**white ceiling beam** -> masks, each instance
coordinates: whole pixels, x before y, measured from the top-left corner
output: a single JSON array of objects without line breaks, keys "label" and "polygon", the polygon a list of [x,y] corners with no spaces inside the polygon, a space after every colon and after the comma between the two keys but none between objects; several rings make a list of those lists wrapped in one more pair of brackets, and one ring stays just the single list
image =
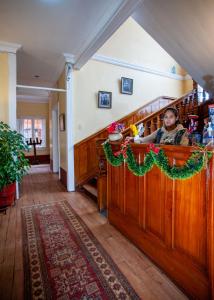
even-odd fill
[{"label": "white ceiling beam", "polygon": [[65,94],[66,90],[64,89],[53,88],[47,87],[32,86],[22,85],[18,85],[15,87],[23,89],[39,90],[43,90],[53,92],[64,92]]},{"label": "white ceiling beam", "polygon": [[143,2],[143,0],[125,0],[123,2],[115,13],[109,20],[96,36],[91,42],[86,49],[84,49],[82,53],[77,57],[74,64],[74,68],[76,69],[80,69],[97,51],[111,36],[126,20],[129,16],[131,16],[134,11],[136,10],[137,6]]}]

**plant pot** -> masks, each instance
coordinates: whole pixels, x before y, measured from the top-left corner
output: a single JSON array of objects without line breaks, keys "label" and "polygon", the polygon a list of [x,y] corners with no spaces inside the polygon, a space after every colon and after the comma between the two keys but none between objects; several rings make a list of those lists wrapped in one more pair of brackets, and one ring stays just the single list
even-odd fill
[{"label": "plant pot", "polygon": [[4,187],[0,192],[0,208],[10,206],[12,205],[15,199],[16,187],[16,183],[12,183]]},{"label": "plant pot", "polygon": [[114,133],[110,133],[108,136],[109,140],[113,142],[114,141],[118,141],[122,139],[123,137],[123,136],[120,132],[116,132]]}]

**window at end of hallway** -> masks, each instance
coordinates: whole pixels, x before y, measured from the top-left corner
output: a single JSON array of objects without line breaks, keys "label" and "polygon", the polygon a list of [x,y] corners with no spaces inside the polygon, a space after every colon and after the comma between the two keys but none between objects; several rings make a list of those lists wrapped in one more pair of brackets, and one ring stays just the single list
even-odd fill
[{"label": "window at end of hallway", "polygon": [[18,132],[22,134],[24,137],[26,142],[30,140],[30,138],[35,139],[37,138],[42,141],[41,145],[36,146],[39,148],[45,148],[46,146],[46,119],[40,118],[34,118],[28,117],[30,118],[22,118],[17,120],[17,128]]}]

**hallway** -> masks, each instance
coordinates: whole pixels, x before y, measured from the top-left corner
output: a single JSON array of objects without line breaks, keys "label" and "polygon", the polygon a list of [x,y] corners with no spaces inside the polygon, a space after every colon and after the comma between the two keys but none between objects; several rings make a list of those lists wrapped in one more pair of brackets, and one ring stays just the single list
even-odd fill
[{"label": "hallway", "polygon": [[58,201],[67,200],[83,220],[110,255],[136,291],[143,300],[172,299],[187,299],[179,289],[147,258],[114,228],[108,224],[107,219],[100,215],[97,211],[95,203],[78,192],[68,193],[66,191],[59,181],[57,175],[50,173],[48,164],[43,166],[36,166],[31,169],[30,174],[25,177],[21,189],[21,199],[17,201],[16,206],[8,209],[6,215],[0,213],[0,299],[4,300],[9,299],[23,299],[23,277],[22,236],[20,208],[24,206],[28,206],[40,203],[49,203]]}]

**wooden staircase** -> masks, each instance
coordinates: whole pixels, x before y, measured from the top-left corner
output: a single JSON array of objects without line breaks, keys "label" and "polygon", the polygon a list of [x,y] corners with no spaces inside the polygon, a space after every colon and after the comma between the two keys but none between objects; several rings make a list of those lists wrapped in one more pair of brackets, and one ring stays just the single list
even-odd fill
[{"label": "wooden staircase", "polygon": [[[194,90],[187,94],[186,94],[180,98],[175,100],[169,104],[157,111],[136,122],[135,124],[143,123],[145,128],[144,136],[148,135],[154,131],[162,126],[163,122],[163,113],[167,107],[172,107],[176,108],[179,112],[181,122],[185,126],[188,121],[188,115],[193,114],[197,114],[200,116],[199,121],[199,130],[203,128],[203,119],[208,116],[208,105],[214,103],[213,98],[203,103],[198,102],[197,97],[197,92],[198,91]],[[107,187],[107,178],[105,174],[107,174],[107,170],[105,158],[102,145],[105,139],[99,139],[96,141],[97,147],[97,152],[99,157],[98,168],[99,166],[99,171],[101,175],[102,187]],[[99,191],[99,185],[98,187],[98,208],[103,209],[106,205],[107,193],[107,189],[102,189],[102,191]],[[124,138],[130,134],[130,130],[128,128],[123,131]],[[98,181],[100,180],[98,175]]]},{"label": "wooden staircase", "polygon": [[[107,171],[105,155],[104,154],[102,144],[107,139],[107,133],[106,128],[96,134],[75,145],[75,168],[76,184],[79,186],[83,186],[92,178],[96,178],[97,182],[97,200],[99,211],[105,209],[107,196],[106,194],[107,182],[106,177]],[[198,102],[197,95],[197,91],[193,90],[180,98],[173,100],[169,100],[161,105],[161,100],[160,99],[151,102],[134,113],[135,115],[131,114],[118,121],[126,124],[126,128],[123,132],[124,137],[130,135],[129,124],[138,124],[143,123],[145,128],[144,136],[146,136],[162,126],[163,120],[163,113],[167,107],[175,107],[179,112],[180,120],[183,125],[187,125],[188,119],[188,115],[195,114],[202,116],[200,121],[202,129],[203,117],[207,117],[208,113],[208,104],[213,103],[212,99],[204,103]],[[90,194],[90,189],[87,188],[86,194]],[[91,195],[95,200],[94,191]]]},{"label": "wooden staircase", "polygon": [[[141,123],[143,123],[145,128],[144,135],[145,137],[153,132],[158,128],[162,127],[163,121],[163,116],[164,112],[167,107],[173,107],[177,109],[179,113],[179,118],[181,123],[185,125],[185,124],[188,120],[188,115],[193,114],[198,114],[199,106],[199,104],[197,98],[197,94],[195,90],[194,90],[190,92],[177,99],[166,105],[157,111],[147,116],[140,120],[135,123],[137,125]],[[123,135],[125,136],[129,135],[129,130],[128,127],[125,131],[124,129]]]},{"label": "wooden staircase", "polygon": [[[92,135],[78,143],[74,147],[75,180],[75,186],[81,186],[96,175],[98,171],[98,159],[96,149],[96,141],[99,139],[106,139],[108,135],[106,127]],[[125,128],[128,128],[130,124],[133,124],[140,121],[147,116],[149,116],[167,105],[172,103],[176,99],[172,97],[162,96],[149,102],[141,107],[135,111],[118,120],[118,122],[125,124]]]}]

